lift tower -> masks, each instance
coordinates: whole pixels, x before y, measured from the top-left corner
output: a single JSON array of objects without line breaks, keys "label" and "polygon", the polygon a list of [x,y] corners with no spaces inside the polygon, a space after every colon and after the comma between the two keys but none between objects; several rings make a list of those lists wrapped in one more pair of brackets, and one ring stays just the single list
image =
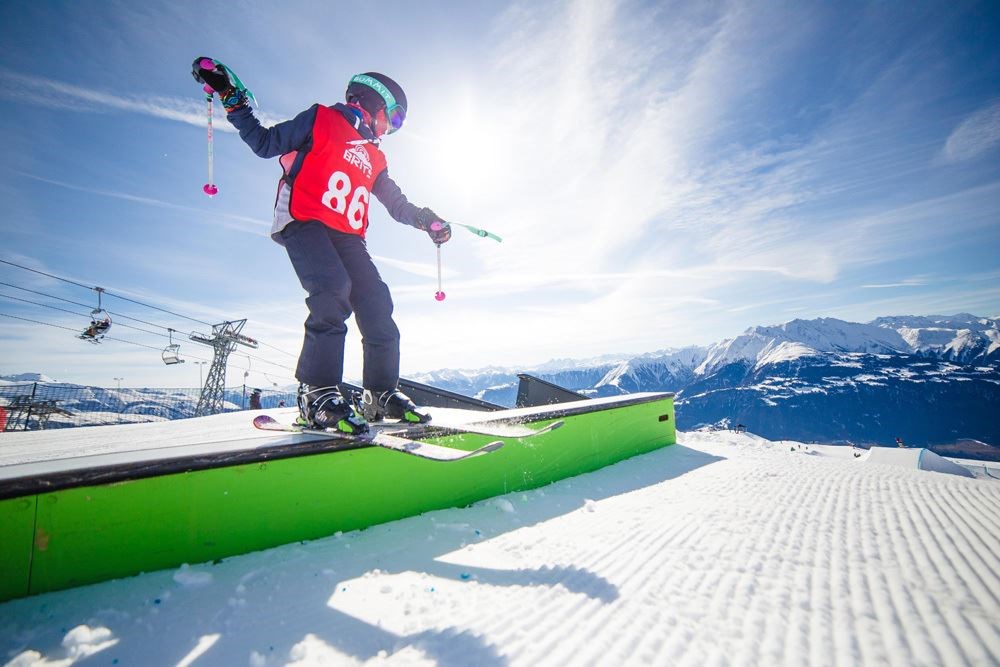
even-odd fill
[{"label": "lift tower", "polygon": [[254,349],[258,348],[258,341],[241,333],[247,319],[228,321],[213,325],[211,336],[192,331],[189,337],[192,341],[211,346],[214,350],[213,360],[196,408],[195,415],[201,416],[222,412],[228,357],[237,345],[243,345]]}]

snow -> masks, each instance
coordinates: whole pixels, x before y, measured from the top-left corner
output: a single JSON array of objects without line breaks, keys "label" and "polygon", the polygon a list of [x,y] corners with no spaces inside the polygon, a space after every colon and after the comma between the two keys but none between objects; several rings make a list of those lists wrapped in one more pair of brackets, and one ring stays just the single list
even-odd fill
[{"label": "snow", "polygon": [[893,465],[960,475],[968,477],[975,477],[970,471],[960,465],[946,459],[929,450],[922,448],[902,448],[872,447],[869,451],[866,461],[880,464]]},{"label": "snow", "polygon": [[550,486],[304,543],[0,604],[0,659],[11,665],[146,664],[156,655],[158,664],[268,665],[383,664],[429,665],[732,664],[997,664],[1000,660],[1000,482],[862,461],[850,447],[824,447],[721,431],[680,433],[679,444]]},{"label": "snow", "polygon": [[917,317],[909,316],[879,318],[867,324],[849,322],[831,318],[820,318],[812,320],[793,320],[779,325],[751,327],[738,337],[723,340],[708,347],[666,351],[662,354],[645,355],[624,360],[602,380],[602,384],[617,385],[620,377],[644,364],[660,362],[657,356],[669,358],[673,369],[692,368],[697,375],[708,375],[731,363],[744,362],[756,370],[778,363],[793,361],[802,357],[825,355],[835,362],[850,367],[851,361],[838,361],[836,355],[853,356],[872,354],[916,354],[965,361],[978,358],[988,358],[1000,349],[1000,324],[996,319],[980,318],[965,314],[952,316]]},{"label": "snow", "polygon": [[772,342],[758,355],[756,360],[755,369],[759,369],[769,364],[774,364],[793,360],[805,356],[811,356],[816,354],[815,350],[799,343],[791,342]]},{"label": "snow", "polygon": [[92,628],[86,625],[78,625],[69,631],[61,641],[61,657],[53,660],[44,659],[40,652],[29,650],[20,654],[11,661],[7,663],[7,667],[27,667],[33,665],[62,666],[71,665],[78,661],[113,647],[118,643],[118,639],[114,638],[111,631],[105,627]]},{"label": "snow", "polygon": [[711,347],[704,362],[696,369],[696,373],[708,374],[726,364],[741,360],[752,361],[756,367],[820,353],[848,353],[852,352],[875,353],[910,351],[906,341],[897,331],[873,323],[867,324],[853,323],[831,318],[820,318],[812,320],[793,320],[777,326],[761,326],[753,327],[734,339],[727,339]]},{"label": "snow", "polygon": [[38,382],[53,383],[56,381],[45,375],[40,373],[20,373],[22,374],[6,375],[0,376],[0,385],[11,384],[18,384],[32,382]]},{"label": "snow", "polygon": [[[868,323],[855,323],[832,318],[796,319],[777,325],[751,327],[738,336],[709,345],[665,349],[640,355],[614,354],[586,359],[554,359],[537,366],[522,369],[490,367],[474,370],[440,370],[413,376],[414,380],[432,385],[445,386],[466,393],[481,392],[485,382],[495,385],[508,382],[520,372],[547,375],[590,369],[608,369],[591,390],[608,386],[624,388],[627,377],[649,373],[655,377],[650,382],[669,380],[664,386],[677,386],[676,378],[690,373],[701,376],[709,375],[732,363],[742,363],[755,370],[805,357],[823,357],[828,364],[859,368],[866,355],[880,355],[884,361],[900,354],[970,363],[990,362],[1000,350],[1000,320],[965,314],[951,316],[895,316],[878,318]],[[578,391],[586,391],[585,387],[573,386]],[[910,360],[915,368],[921,362]],[[463,383],[475,389],[456,386]]]}]

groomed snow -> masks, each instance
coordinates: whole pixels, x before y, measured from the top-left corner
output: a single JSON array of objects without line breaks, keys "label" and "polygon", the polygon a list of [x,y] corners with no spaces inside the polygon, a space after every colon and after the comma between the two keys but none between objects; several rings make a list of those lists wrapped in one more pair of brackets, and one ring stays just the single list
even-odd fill
[{"label": "groomed snow", "polygon": [[468,508],[441,511],[356,532],[252,554],[0,604],[0,658],[9,664],[226,665],[416,664],[463,665],[815,664],[992,665],[1000,660],[1000,482],[858,461],[849,448],[828,449],[723,432],[682,433],[678,445],[537,490],[490,499]]}]

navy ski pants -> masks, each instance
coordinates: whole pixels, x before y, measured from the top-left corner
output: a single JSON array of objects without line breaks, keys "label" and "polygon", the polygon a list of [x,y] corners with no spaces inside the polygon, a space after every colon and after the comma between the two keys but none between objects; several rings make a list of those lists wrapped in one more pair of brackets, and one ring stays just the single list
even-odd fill
[{"label": "navy ski pants", "polygon": [[362,337],[363,351],[363,387],[377,391],[396,389],[399,372],[399,331],[392,317],[393,305],[388,287],[382,280],[367,250],[364,239],[357,235],[338,232],[317,221],[289,223],[281,232],[281,237],[298,278],[308,294],[306,301],[309,313],[305,323],[305,335],[295,377],[305,384],[321,387],[339,384],[343,380],[344,349],[347,330],[346,321],[353,312]]}]

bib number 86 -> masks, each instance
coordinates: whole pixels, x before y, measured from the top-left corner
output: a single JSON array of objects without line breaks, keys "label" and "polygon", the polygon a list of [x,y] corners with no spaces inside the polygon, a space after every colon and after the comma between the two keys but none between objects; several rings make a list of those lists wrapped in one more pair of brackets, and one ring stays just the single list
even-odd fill
[{"label": "bib number 86", "polygon": [[322,204],[334,211],[346,216],[348,222],[353,229],[361,229],[364,223],[368,204],[370,200],[370,195],[368,191],[362,184],[352,191],[352,185],[349,177],[345,172],[337,171],[330,176],[328,183],[328,189],[321,198]]}]

